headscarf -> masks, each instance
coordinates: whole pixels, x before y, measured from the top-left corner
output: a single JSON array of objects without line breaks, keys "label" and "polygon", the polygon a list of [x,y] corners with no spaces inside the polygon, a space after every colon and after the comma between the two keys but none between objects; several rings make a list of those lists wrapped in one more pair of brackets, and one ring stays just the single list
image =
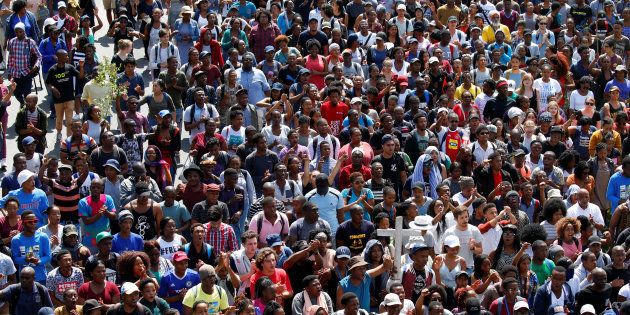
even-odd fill
[{"label": "headscarf", "polygon": [[[153,145],[149,145],[145,151],[144,158],[146,171],[150,171],[150,167],[156,167],[156,173],[154,178],[159,186],[161,191],[170,183],[172,183],[172,177],[170,173],[170,168],[169,163],[165,161],[162,157],[161,150],[157,146]],[[156,153],[156,157],[155,161],[151,161],[148,159],[147,152],[151,147]]]},{"label": "headscarf", "polygon": [[566,194],[566,198],[564,201],[567,208],[571,207],[573,204],[570,199],[571,197],[579,192],[580,188],[578,185],[574,184],[573,184],[567,189]]},{"label": "headscarf", "polygon": [[[425,151],[425,153],[418,158],[418,159],[412,175],[412,183],[420,182],[425,183],[425,180],[423,175],[424,163],[432,160],[431,153],[437,152],[439,156],[439,152],[435,146],[429,146]],[[436,164],[434,160],[431,166],[431,170],[429,174],[429,182],[430,190],[428,196],[434,199],[438,198],[437,197],[436,186],[442,182],[442,177],[439,165],[439,160]]]}]

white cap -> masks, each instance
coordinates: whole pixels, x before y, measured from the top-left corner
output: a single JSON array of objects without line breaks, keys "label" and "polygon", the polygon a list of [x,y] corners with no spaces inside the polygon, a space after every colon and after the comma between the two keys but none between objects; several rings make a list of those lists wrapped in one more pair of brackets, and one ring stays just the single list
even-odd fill
[{"label": "white cap", "polygon": [[523,112],[520,108],[516,107],[513,107],[509,109],[507,113],[507,116],[511,119],[515,117],[517,117],[523,114]]},{"label": "white cap", "polygon": [[125,282],[122,286],[120,292],[121,290],[121,295],[130,294],[135,292],[139,292],[139,290],[137,286],[133,283],[129,282]]},{"label": "white cap", "polygon": [[335,43],[333,43],[329,45],[329,51],[331,51],[335,49],[340,49],[340,48],[339,44]]},{"label": "white cap", "polygon": [[385,306],[402,305],[400,298],[396,293],[388,293],[384,298],[383,303]]},{"label": "white cap", "polygon": [[436,57],[432,57],[430,58],[429,59],[429,64],[431,64],[435,62],[438,62],[439,64],[439,59]]},{"label": "white cap", "polygon": [[361,97],[353,97],[350,102],[350,104],[358,103],[362,103],[363,101]]},{"label": "white cap", "polygon": [[25,24],[21,22],[19,22],[14,25],[14,30],[18,29],[25,30]]},{"label": "white cap", "polygon": [[528,303],[525,301],[520,301],[516,302],[513,308],[513,310],[516,310],[524,308],[528,310],[530,309]]},{"label": "white cap", "polygon": [[454,235],[448,235],[444,240],[444,245],[449,247],[452,248],[456,247],[460,247],[460,242],[458,237]]},{"label": "white cap", "polygon": [[403,3],[399,4],[398,4],[396,9],[399,10],[406,10],[406,8],[405,4],[401,4]]},{"label": "white cap", "polygon": [[586,314],[596,314],[596,312],[593,305],[589,304],[586,304],[581,307],[580,312],[581,315]]},{"label": "white cap", "polygon": [[45,32],[45,30],[47,26],[56,24],[56,21],[52,18],[46,18],[43,23],[42,26],[43,24],[43,29]]},{"label": "white cap", "polygon": [[65,8],[67,7],[65,2],[63,1],[59,1],[58,4],[58,8]]},{"label": "white cap", "polygon": [[23,170],[18,174],[17,179],[19,185],[22,186],[23,183],[30,179],[30,178],[35,176],[35,175],[32,171],[28,170]]}]

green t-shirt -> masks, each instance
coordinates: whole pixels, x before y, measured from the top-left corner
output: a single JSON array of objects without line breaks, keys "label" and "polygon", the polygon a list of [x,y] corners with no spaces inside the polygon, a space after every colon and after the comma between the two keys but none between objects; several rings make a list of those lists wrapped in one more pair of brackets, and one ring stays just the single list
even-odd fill
[{"label": "green t-shirt", "polygon": [[536,274],[538,281],[538,283],[543,283],[550,277],[555,266],[554,262],[549,259],[545,259],[542,264],[538,265],[539,264],[535,264],[533,260],[530,264],[530,270],[531,270]]}]

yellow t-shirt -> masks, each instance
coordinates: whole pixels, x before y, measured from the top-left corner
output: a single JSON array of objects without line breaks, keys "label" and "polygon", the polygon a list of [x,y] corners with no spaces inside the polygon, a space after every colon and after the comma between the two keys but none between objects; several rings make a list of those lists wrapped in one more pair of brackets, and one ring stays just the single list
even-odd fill
[{"label": "yellow t-shirt", "polygon": [[225,310],[229,308],[227,293],[225,290],[216,285],[214,287],[213,293],[209,295],[203,291],[200,283],[194,287],[189,290],[186,294],[183,300],[183,305],[192,308],[193,304],[197,301],[203,301],[209,304],[209,314],[219,314],[223,310]]}]

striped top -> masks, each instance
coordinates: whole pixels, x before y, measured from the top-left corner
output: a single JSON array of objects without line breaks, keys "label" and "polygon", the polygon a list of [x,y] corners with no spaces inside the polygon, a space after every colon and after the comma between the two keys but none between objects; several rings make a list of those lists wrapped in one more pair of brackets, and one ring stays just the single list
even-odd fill
[{"label": "striped top", "polygon": [[68,187],[56,179],[51,179],[52,183],[51,188],[55,205],[59,207],[61,211],[61,222],[69,222],[78,223],[79,216],[78,215],[78,203],[80,199],[79,187],[73,180]]}]

